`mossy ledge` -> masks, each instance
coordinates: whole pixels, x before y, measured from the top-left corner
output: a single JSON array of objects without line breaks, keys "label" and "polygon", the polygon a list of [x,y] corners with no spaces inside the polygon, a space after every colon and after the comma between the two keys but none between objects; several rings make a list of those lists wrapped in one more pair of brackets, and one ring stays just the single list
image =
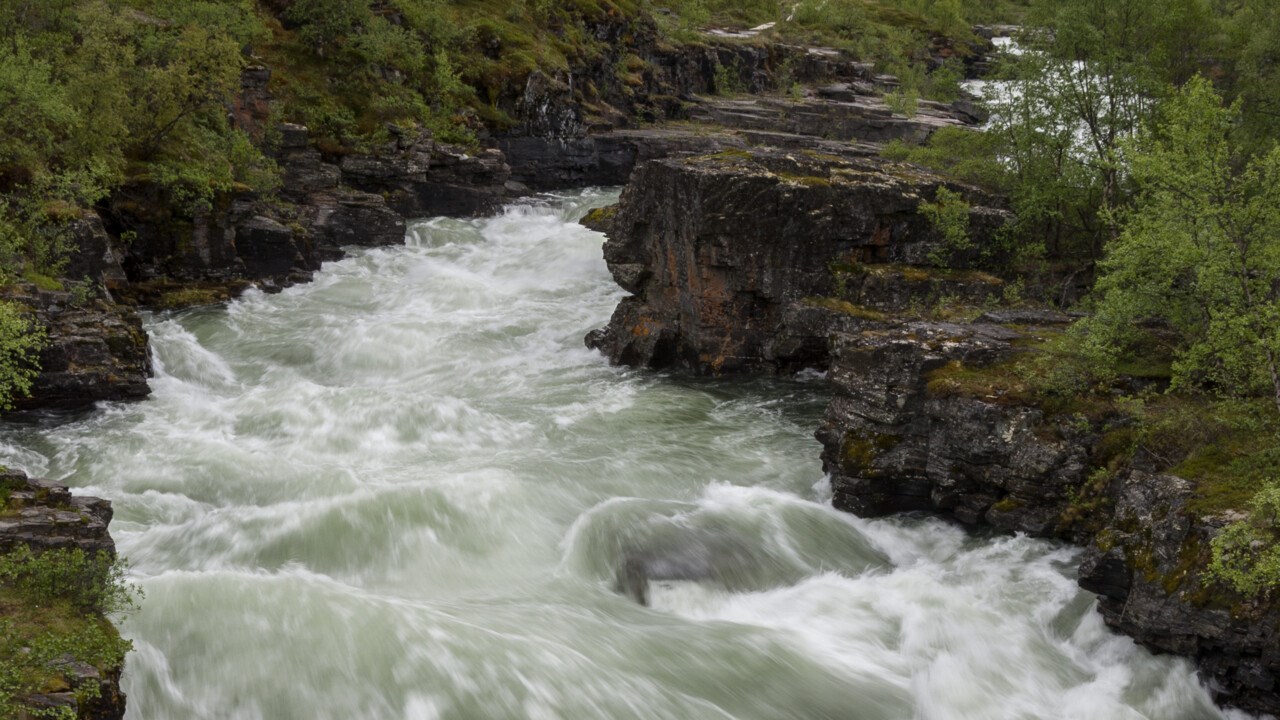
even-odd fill
[{"label": "mossy ledge", "polygon": [[[824,444],[824,466],[831,475],[837,506],[868,517],[909,510],[939,513],[964,522],[1070,541],[1084,547],[1079,574],[1080,586],[1099,595],[1099,610],[1108,624],[1154,650],[1193,657],[1223,704],[1274,714],[1280,709],[1276,691],[1280,670],[1280,606],[1272,593],[1245,597],[1210,574],[1211,542],[1226,524],[1241,517],[1253,490],[1278,470],[1275,439],[1280,431],[1266,407],[1151,392],[1149,367],[1092,389],[1072,388],[1062,326],[934,323],[915,321],[870,332],[838,335],[833,341],[833,397],[818,437]],[[1117,389],[1148,388],[1133,396]]]},{"label": "mossy ledge", "polygon": [[113,542],[107,530],[112,514],[109,501],[72,495],[64,485],[0,469],[0,716],[21,718],[32,717],[78,718],[84,720],[117,720],[125,714],[125,697],[118,684],[130,643],[122,638],[106,614],[127,608],[133,598],[119,575]]}]

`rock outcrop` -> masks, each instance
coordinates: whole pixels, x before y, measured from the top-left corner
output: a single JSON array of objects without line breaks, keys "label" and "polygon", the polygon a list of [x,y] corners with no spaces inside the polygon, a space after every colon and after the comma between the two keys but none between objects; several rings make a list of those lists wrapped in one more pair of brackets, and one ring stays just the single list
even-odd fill
[{"label": "rock outcrop", "polygon": [[344,186],[342,170],[336,163],[327,162],[310,142],[306,127],[282,126],[276,159],[282,170],[283,185],[277,198],[269,199],[247,190],[220,196],[212,207],[186,206],[151,183],[141,182],[126,186],[112,196],[106,211],[110,231],[131,238],[122,262],[128,282],[119,294],[138,303],[168,305],[182,304],[183,295],[174,296],[174,290],[200,289],[204,292],[184,296],[209,302],[231,296],[253,283],[270,292],[310,278],[322,261],[341,257],[341,247],[348,244],[381,245],[403,242],[405,220],[389,207],[384,196]]},{"label": "rock outcrop", "polygon": [[[701,42],[675,46],[662,41],[652,24],[618,19],[601,22],[594,35],[610,47],[601,57],[552,77],[535,71],[522,87],[498,97],[497,106],[515,119],[515,126],[494,135],[493,143],[504,154],[514,180],[537,190],[589,185],[619,185],[625,183],[632,168],[644,160],[665,157],[719,129],[730,128],[755,144],[791,146],[796,136],[844,141],[881,142],[891,139],[922,139],[939,126],[973,121],[974,109],[966,102],[952,107],[922,101],[915,119],[891,112],[884,102],[882,93],[896,86],[897,78],[876,74],[873,63],[857,60],[836,49],[765,42],[748,33],[707,32]],[[655,123],[664,132],[634,135],[630,132],[650,128],[636,123]],[[681,125],[664,127],[664,121],[680,121]]]},{"label": "rock outcrop", "polygon": [[6,290],[3,298],[29,306],[36,323],[45,329],[46,342],[39,355],[41,372],[35,380],[29,397],[13,398],[17,409],[56,408],[73,408],[101,401],[131,400],[146,397],[149,393],[148,379],[152,372],[147,340],[140,318],[134,308],[119,305],[90,287],[82,286],[68,290],[42,290],[29,283],[20,283]]},{"label": "rock outcrop", "polygon": [[402,134],[373,154],[353,154],[342,157],[339,163],[343,182],[353,187],[385,198],[393,211],[406,218],[475,215],[495,210],[505,201],[528,189],[511,180],[511,171],[502,152],[493,147],[472,153],[458,147],[434,141],[428,134],[421,133],[413,137]]},{"label": "rock outcrop", "polygon": [[79,548],[88,553],[106,552],[114,556],[115,545],[107,530],[112,517],[111,502],[93,497],[73,496],[65,485],[53,481],[29,478],[21,473],[0,469],[0,489],[5,500],[0,515],[0,553],[7,552],[19,546],[26,546],[37,552],[54,549]]},{"label": "rock outcrop", "polygon": [[[917,210],[922,202],[930,202],[945,182],[918,169],[851,156],[843,158],[810,152],[755,149],[728,151],[705,157],[652,161],[637,169],[609,223],[605,255],[617,283],[634,295],[621,302],[607,328],[593,333],[587,341],[616,362],[650,367],[677,367],[705,373],[772,372],[826,366],[826,338],[831,323],[842,324],[843,318],[874,320],[876,302],[893,300],[871,292],[876,277],[908,265],[926,267],[931,257],[946,251],[946,241]],[[979,246],[1006,217],[975,189],[954,186],[973,200],[970,222]],[[998,287],[999,280],[977,273],[956,282],[988,289]],[[949,274],[937,268],[915,271],[924,281]]]},{"label": "rock outcrop", "polygon": [[[50,550],[80,549],[89,554],[105,553],[115,556],[115,545],[107,530],[113,513],[110,502],[98,498],[73,496],[65,485],[47,480],[30,479],[23,474],[0,469],[0,553],[7,553],[19,547],[27,547],[36,554]],[[43,692],[23,698],[23,703],[33,710],[68,711],[81,720],[121,720],[125,711],[125,696],[119,687],[121,667],[96,667],[71,655],[63,655],[46,669],[58,679]],[[96,698],[83,704],[77,696],[87,682],[97,686]]]},{"label": "rock outcrop", "polygon": [[1051,408],[1017,390],[1017,381],[1000,382],[1029,339],[1046,328],[1035,323],[1067,321],[1067,317],[1005,317],[1018,328],[987,322],[967,324],[905,323],[875,331],[835,335],[830,376],[833,395],[819,436],[837,507],[869,517],[904,511],[939,512],[965,523],[1072,541],[1086,548],[1078,574],[1081,587],[1099,594],[1099,608],[1107,624],[1154,650],[1193,657],[1222,702],[1257,712],[1280,713],[1280,607],[1275,602],[1238,597],[1206,576],[1212,539],[1227,519],[1190,509],[1196,485],[1180,477],[1156,471],[1142,454],[1117,468],[1103,428],[1107,419]]}]

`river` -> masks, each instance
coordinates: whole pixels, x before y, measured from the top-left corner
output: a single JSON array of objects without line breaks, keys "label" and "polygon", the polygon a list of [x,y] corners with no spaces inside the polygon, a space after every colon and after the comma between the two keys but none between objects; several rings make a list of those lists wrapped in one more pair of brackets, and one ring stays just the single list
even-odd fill
[{"label": "river", "polygon": [[[113,535],[146,599],[121,628],[134,643],[124,680],[132,719],[712,719],[982,720],[1047,718],[1188,720],[1222,718],[1186,660],[1154,656],[1108,630],[1072,577],[1076,550],[1024,537],[973,536],[933,518],[864,520],[832,510],[813,435],[824,406],[823,380],[713,381],[615,368],[582,344],[584,332],[604,324],[621,295],[601,260],[601,237],[573,221],[617,196],[588,190],[512,207],[492,219],[413,222],[405,246],[355,251],[305,284],[271,296],[253,291],[227,306],[148,316],[157,372],[148,401],[104,407],[69,422],[0,426],[0,461],[113,500]],[[709,565],[715,582],[655,582],[647,608],[614,590],[623,556]]]}]

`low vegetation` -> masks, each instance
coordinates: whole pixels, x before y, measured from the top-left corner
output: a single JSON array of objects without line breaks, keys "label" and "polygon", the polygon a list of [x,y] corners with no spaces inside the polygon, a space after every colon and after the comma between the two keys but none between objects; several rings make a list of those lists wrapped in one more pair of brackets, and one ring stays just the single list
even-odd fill
[{"label": "low vegetation", "polygon": [[[36,693],[72,691],[82,705],[96,699],[102,690],[96,682],[85,682],[74,688],[61,667],[71,660],[91,666],[104,673],[119,668],[132,644],[120,636],[107,617],[132,610],[137,599],[136,591],[123,580],[122,565],[104,553],[89,555],[78,549],[48,551],[36,556],[23,546],[0,557],[0,717],[18,717],[27,707],[24,699]],[[71,711],[45,711],[39,717],[73,718]]]}]

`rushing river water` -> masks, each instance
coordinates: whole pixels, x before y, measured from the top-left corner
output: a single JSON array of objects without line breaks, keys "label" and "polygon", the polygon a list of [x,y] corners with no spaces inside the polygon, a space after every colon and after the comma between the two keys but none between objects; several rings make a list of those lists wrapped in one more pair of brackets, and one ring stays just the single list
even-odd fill
[{"label": "rushing river water", "polygon": [[[713,718],[896,720],[1220,718],[1186,661],[1154,657],[1107,630],[1071,577],[1075,551],[1044,542],[1010,537],[973,538],[936,519],[861,520],[831,509],[812,437],[824,403],[820,378],[747,383],[698,381],[610,367],[581,343],[584,332],[604,324],[620,295],[600,259],[601,237],[572,221],[613,196],[591,192],[520,207],[483,221],[434,220],[412,225],[406,246],[363,251],[325,267],[313,283],[272,296],[252,293],[226,307],[149,318],[157,369],[149,401],[106,407],[71,423],[0,428],[0,462],[64,480],[115,502],[114,535],[146,599],[122,627],[135,644],[125,677],[131,719],[606,719]],[[717,584],[666,583],[654,588],[647,608],[614,591],[616,567],[626,553],[709,562],[720,572]]]}]

